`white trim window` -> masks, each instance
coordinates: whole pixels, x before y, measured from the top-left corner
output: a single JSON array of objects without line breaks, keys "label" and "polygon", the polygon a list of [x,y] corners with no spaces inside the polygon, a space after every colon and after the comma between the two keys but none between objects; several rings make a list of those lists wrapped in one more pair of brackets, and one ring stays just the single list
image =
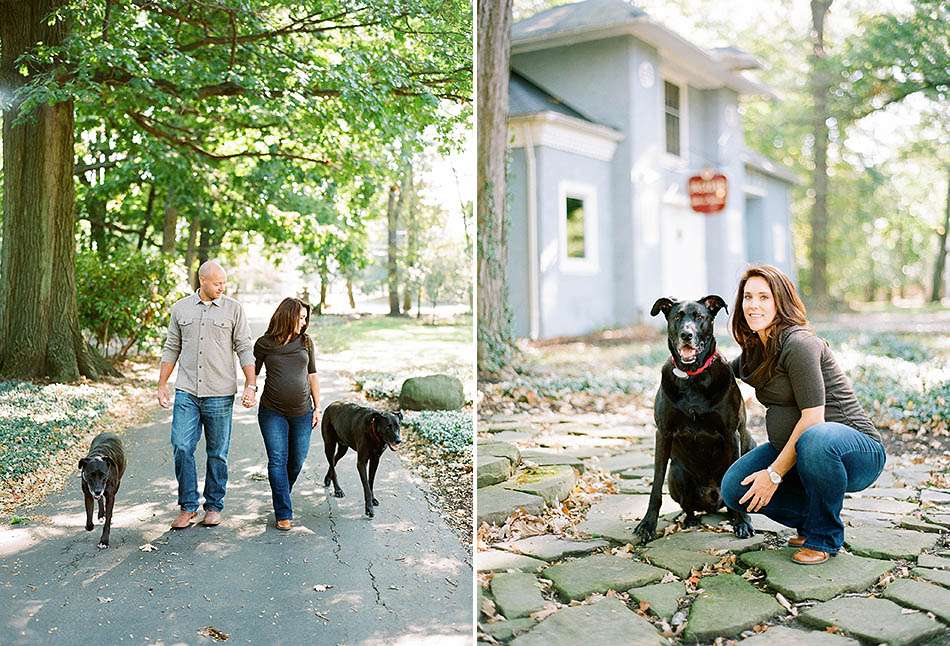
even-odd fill
[{"label": "white trim window", "polygon": [[598,245],[597,241],[598,227],[596,189],[591,185],[570,181],[562,181],[558,185],[559,255],[561,270],[571,273],[595,273],[599,268]]},{"label": "white trim window", "polygon": [[683,126],[682,93],[679,85],[664,79],[663,84],[663,125],[666,136],[666,154],[678,157],[683,157]]},{"label": "white trim window", "polygon": [[687,103],[687,85],[674,78],[663,78],[662,93],[664,140],[664,152],[670,157],[684,161],[688,159],[688,131],[687,120],[688,116]]}]

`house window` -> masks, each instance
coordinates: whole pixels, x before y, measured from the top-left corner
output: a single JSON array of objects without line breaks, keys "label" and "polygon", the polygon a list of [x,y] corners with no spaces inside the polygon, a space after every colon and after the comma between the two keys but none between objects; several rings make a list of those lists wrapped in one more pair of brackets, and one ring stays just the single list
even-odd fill
[{"label": "house window", "polygon": [[559,222],[559,253],[561,270],[570,273],[589,273],[598,271],[597,216],[596,190],[594,186],[572,181],[561,181],[558,186]]},{"label": "house window", "polygon": [[585,242],[584,209],[584,200],[578,197],[567,196],[566,198],[566,253],[568,258],[574,258],[583,259],[587,257]]},{"label": "house window", "polygon": [[681,90],[679,86],[668,81],[664,81],[664,101],[666,144],[666,149],[667,153],[677,156],[682,156],[681,151]]}]

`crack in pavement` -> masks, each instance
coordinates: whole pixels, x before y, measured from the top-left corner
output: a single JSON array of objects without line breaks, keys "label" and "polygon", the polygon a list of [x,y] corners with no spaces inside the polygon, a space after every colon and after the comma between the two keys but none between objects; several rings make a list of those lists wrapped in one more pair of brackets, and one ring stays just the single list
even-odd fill
[{"label": "crack in pavement", "polygon": [[334,543],[334,555],[337,561],[342,565],[349,566],[350,564],[341,559],[340,555],[342,548],[339,535],[336,529],[336,524],[331,503],[329,496],[327,496],[325,500],[328,508],[328,518],[331,537]]},{"label": "crack in pavement", "polygon": [[376,577],[372,571],[373,563],[374,562],[370,561],[366,569],[370,577],[372,587],[376,594],[376,604],[384,607],[388,611],[395,614],[393,610],[388,607],[386,603],[381,600],[381,594],[379,589],[376,583]]}]

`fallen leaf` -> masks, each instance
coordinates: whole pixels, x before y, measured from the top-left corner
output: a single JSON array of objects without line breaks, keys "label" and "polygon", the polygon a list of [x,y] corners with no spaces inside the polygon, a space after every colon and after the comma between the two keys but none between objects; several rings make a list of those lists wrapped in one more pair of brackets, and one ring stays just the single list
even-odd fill
[{"label": "fallen leaf", "polygon": [[211,626],[207,626],[197,631],[198,634],[204,636],[209,637],[216,641],[225,641],[229,639],[229,634],[223,632]]},{"label": "fallen leaf", "polygon": [[149,552],[156,551],[158,548],[151,543],[147,543],[145,544],[140,546],[138,549],[143,552]]},{"label": "fallen leaf", "polygon": [[320,612],[316,610],[313,610],[314,614],[321,619],[328,623],[329,623],[329,618],[325,614]]},{"label": "fallen leaf", "polygon": [[313,586],[313,589],[318,592],[323,592],[333,588],[335,586],[328,584],[318,584]]},{"label": "fallen leaf", "polygon": [[757,624],[751,628],[755,633],[760,633],[765,632],[768,628],[769,627],[764,624]]},{"label": "fallen leaf", "polygon": [[825,628],[825,632],[835,634],[841,631],[839,627],[835,625],[832,625]]},{"label": "fallen leaf", "polygon": [[917,614],[919,611],[915,609],[908,608],[904,608],[900,611],[902,615],[913,614]]},{"label": "fallen leaf", "polygon": [[651,606],[650,602],[643,600],[642,599],[639,603],[639,610],[644,613],[645,613],[649,610]]},{"label": "fallen leaf", "polygon": [[97,599],[99,603],[109,603],[113,601],[113,597],[104,597],[99,596]]},{"label": "fallen leaf", "polygon": [[541,610],[530,614],[530,618],[536,621],[540,621],[546,618],[558,610],[558,606],[555,603],[547,602]]}]

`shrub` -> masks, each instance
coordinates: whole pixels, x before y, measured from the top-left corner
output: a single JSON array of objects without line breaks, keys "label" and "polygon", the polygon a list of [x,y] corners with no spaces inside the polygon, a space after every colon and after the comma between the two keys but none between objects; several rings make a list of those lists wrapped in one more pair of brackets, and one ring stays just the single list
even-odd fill
[{"label": "shrub", "polygon": [[104,259],[93,251],[82,251],[77,256],[77,290],[80,324],[93,338],[99,350],[123,360],[132,348],[141,349],[147,344],[163,338],[169,310],[178,295],[174,289],[178,279],[171,257],[128,250],[116,250]]},{"label": "shrub", "polygon": [[446,451],[452,453],[459,453],[471,449],[473,438],[473,421],[471,412],[461,411],[405,411],[403,425],[411,428],[422,438],[441,447]]},{"label": "shrub", "polygon": [[87,386],[75,386],[59,384],[39,386],[30,382],[0,382],[0,480],[21,477],[48,463],[51,456],[75,443],[108,408],[108,392]]}]

